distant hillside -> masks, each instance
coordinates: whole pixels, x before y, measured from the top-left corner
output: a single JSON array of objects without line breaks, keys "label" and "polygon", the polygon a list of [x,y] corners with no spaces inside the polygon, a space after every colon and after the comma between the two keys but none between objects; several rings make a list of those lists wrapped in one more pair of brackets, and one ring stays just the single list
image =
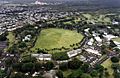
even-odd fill
[{"label": "distant hillside", "polygon": [[[111,3],[112,2],[113,3],[120,2],[120,0],[38,0],[39,1],[52,2],[58,1],[61,2],[66,2],[64,1],[72,2],[70,1],[75,2],[83,1],[86,2],[88,1],[91,2],[95,1],[93,2],[99,2],[103,3],[106,2]],[[35,2],[36,0],[0,0],[0,1],[4,1],[17,2],[23,2],[21,3],[28,2]]]},{"label": "distant hillside", "polygon": [[[120,0],[40,0],[38,1],[47,2],[64,2],[62,3],[66,2],[66,4],[71,5],[72,2],[72,5],[80,5],[78,6],[85,5],[95,5],[100,6],[113,7],[117,7],[115,6],[120,7]],[[37,0],[0,0],[1,1],[6,1],[14,3],[32,3],[36,1]]]}]

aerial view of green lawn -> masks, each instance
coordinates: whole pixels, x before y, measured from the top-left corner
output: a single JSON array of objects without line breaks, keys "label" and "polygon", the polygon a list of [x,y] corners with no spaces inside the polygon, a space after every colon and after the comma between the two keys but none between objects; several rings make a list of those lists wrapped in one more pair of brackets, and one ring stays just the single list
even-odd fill
[{"label": "aerial view of green lawn", "polygon": [[108,71],[110,75],[109,78],[114,78],[113,75],[114,70],[111,68],[112,63],[110,59],[108,59],[101,64],[104,68],[107,68],[107,72]]},{"label": "aerial view of green lawn", "polygon": [[113,41],[120,42],[120,38],[114,38]]},{"label": "aerial view of green lawn", "polygon": [[9,47],[12,46],[15,40],[15,37],[13,33],[11,32],[9,32],[7,38],[9,41]]},{"label": "aerial view of green lawn", "polygon": [[67,30],[63,29],[50,28],[48,29],[43,29],[39,35],[34,47],[32,48],[34,49],[38,48],[42,49],[46,49],[50,50],[48,49],[58,48],[65,47],[66,48],[70,48],[70,44],[71,45],[75,44],[79,42],[83,39],[84,36],[76,31]]}]

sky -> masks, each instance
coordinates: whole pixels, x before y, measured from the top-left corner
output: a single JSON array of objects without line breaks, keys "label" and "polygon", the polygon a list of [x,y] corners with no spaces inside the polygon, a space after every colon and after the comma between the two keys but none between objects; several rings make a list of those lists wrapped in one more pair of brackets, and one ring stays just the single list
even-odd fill
[{"label": "sky", "polygon": [[[79,1],[80,2],[81,1],[93,3],[94,2],[95,3],[108,4],[112,5],[113,4],[118,4],[119,3],[120,5],[120,0],[38,0],[41,1],[49,1],[47,2],[52,1],[63,1],[61,2],[68,1],[72,1],[77,3]],[[22,3],[20,2],[24,3],[29,2],[27,3],[31,2],[35,2],[37,0],[0,0],[1,1],[15,2],[16,2],[20,3],[18,2]]]}]

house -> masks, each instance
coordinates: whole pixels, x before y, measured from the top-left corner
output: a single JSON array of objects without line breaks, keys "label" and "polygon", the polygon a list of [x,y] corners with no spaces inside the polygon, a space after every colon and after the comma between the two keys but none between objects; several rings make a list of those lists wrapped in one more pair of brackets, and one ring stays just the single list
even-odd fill
[{"label": "house", "polygon": [[87,44],[91,46],[92,44],[93,46],[94,39],[92,37]]},{"label": "house", "polygon": [[118,46],[116,48],[120,49],[120,42],[114,41],[114,43]]},{"label": "house", "polygon": [[21,41],[30,41],[32,36],[30,35],[29,35],[25,36],[25,38]]},{"label": "house", "polygon": [[94,37],[97,42],[101,43],[102,41],[103,40],[99,37],[97,36],[95,37]]},{"label": "house", "polygon": [[116,21],[113,21],[112,24],[114,25],[118,25],[120,23]]},{"label": "house", "polygon": [[104,35],[102,36],[108,40],[110,40],[114,38],[116,38],[118,37],[111,34],[106,34],[108,35]]},{"label": "house", "polygon": [[88,29],[83,30],[88,33],[90,29],[91,28],[86,28]]},{"label": "house", "polygon": [[70,58],[75,56],[79,54],[80,52],[81,54],[81,49],[76,49],[78,50],[75,50],[67,52],[68,57]]},{"label": "house", "polygon": [[82,55],[80,55],[80,60],[82,61],[86,61],[86,57],[85,57]]},{"label": "house", "polygon": [[34,72],[34,74],[32,74],[32,77],[38,76],[39,72]]},{"label": "house", "polygon": [[95,54],[99,56],[101,56],[101,55],[98,50],[96,50],[88,48],[89,49],[85,49],[87,52]]}]

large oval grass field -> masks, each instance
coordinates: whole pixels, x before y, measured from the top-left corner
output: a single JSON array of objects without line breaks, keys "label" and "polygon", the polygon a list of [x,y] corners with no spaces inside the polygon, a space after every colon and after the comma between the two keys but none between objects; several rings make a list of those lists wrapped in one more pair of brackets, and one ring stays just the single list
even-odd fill
[{"label": "large oval grass field", "polygon": [[78,31],[74,31],[62,29],[52,28],[48,28],[50,29],[43,29],[39,35],[36,42],[34,48],[33,46],[34,51],[36,48],[43,49],[51,50],[51,49],[64,47],[67,48],[72,48],[69,46],[75,44],[79,42],[83,39],[83,35],[79,33],[76,32]]}]

